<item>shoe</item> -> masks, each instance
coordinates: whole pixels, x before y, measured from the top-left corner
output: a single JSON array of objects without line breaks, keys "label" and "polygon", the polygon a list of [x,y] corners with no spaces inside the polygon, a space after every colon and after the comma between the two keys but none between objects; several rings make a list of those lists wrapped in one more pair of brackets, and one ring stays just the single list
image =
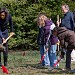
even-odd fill
[{"label": "shoe", "polygon": [[74,69],[72,70],[70,71],[74,73],[75,73],[75,69]]},{"label": "shoe", "polygon": [[48,71],[52,71],[54,68],[55,67],[50,67],[49,66]]},{"label": "shoe", "polygon": [[43,67],[48,69],[50,66],[48,65],[46,65]]},{"label": "shoe", "polygon": [[64,68],[66,69],[62,69],[62,71],[71,71],[71,69],[69,68]]}]

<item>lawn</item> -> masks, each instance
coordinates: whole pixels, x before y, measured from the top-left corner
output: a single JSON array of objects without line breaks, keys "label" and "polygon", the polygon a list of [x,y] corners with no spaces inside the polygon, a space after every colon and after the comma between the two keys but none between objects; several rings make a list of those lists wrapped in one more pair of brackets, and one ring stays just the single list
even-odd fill
[{"label": "lawn", "polygon": [[[60,64],[59,68],[54,70],[50,72],[50,71],[47,70],[49,69],[39,66],[38,65],[38,64],[40,60],[40,56],[39,51],[25,51],[25,55],[24,57],[23,54],[24,51],[11,51],[9,52],[8,61],[8,65],[7,70],[8,68],[9,74],[7,75],[75,75],[75,73],[69,72],[70,71],[66,72],[63,72],[61,69],[65,67],[65,58],[64,61],[61,61]],[[3,74],[2,71],[2,70],[0,67],[0,75],[5,75],[7,74]],[[72,69],[75,68],[75,64],[73,62],[72,65]]]}]

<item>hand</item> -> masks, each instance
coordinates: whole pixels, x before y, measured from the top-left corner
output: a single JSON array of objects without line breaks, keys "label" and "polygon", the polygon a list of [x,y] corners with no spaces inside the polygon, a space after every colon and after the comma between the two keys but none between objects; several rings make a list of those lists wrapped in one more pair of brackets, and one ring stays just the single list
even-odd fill
[{"label": "hand", "polygon": [[47,52],[49,48],[46,48],[46,50]]},{"label": "hand", "polygon": [[6,43],[5,38],[2,38],[3,42],[4,45]]},{"label": "hand", "polygon": [[59,28],[61,21],[61,17],[59,21],[57,19],[57,23],[56,23]]},{"label": "hand", "polygon": [[57,23],[56,23],[59,28],[60,23],[58,20]]}]

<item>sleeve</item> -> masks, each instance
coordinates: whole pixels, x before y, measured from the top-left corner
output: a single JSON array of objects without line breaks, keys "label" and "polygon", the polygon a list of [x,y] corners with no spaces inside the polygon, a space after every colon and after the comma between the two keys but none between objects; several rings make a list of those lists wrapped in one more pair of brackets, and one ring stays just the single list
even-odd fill
[{"label": "sleeve", "polygon": [[0,31],[0,37],[3,38],[3,36],[1,30]]},{"label": "sleeve", "polygon": [[40,35],[41,32],[41,28],[39,28],[39,31],[37,37],[37,42],[39,45],[39,41],[41,34]]},{"label": "sleeve", "polygon": [[71,25],[73,26],[71,26],[74,32],[75,28],[75,25],[73,13],[72,12],[70,17],[71,17],[70,21],[71,19]]},{"label": "sleeve", "polygon": [[12,18],[10,14],[9,15],[9,22],[10,28],[10,32],[13,32],[14,31],[13,26]]}]

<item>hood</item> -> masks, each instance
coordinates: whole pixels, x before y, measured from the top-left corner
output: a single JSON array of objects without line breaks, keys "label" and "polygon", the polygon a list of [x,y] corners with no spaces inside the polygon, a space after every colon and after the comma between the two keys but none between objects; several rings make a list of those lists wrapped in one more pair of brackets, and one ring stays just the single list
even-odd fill
[{"label": "hood", "polygon": [[58,34],[68,31],[69,30],[65,27],[58,27]]},{"label": "hood", "polygon": [[52,21],[50,20],[46,20],[45,22],[45,26],[51,26],[52,25]]}]

